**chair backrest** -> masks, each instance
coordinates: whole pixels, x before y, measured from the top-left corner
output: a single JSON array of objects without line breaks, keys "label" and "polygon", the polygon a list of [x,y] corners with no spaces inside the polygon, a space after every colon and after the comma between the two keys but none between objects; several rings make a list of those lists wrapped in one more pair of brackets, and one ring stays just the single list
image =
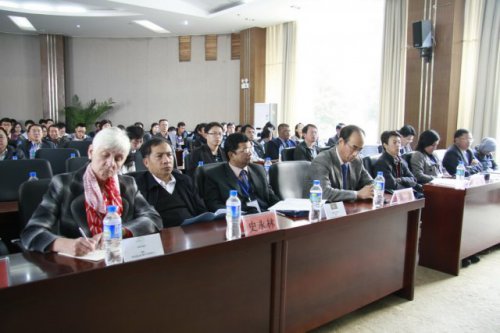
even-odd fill
[{"label": "chair backrest", "polygon": [[136,171],[147,171],[147,169],[144,164],[143,159],[143,157],[140,151],[136,151],[134,158],[135,166]]},{"label": "chair backrest", "polygon": [[92,143],[92,141],[70,141],[64,146],[68,148],[73,148],[78,150],[80,154],[80,156],[88,156],[88,149],[89,147]]},{"label": "chair backrest", "polygon": [[292,198],[302,198],[304,181],[311,163],[312,162],[300,160],[302,161],[289,161],[273,164],[270,168],[269,173],[270,183],[273,190],[281,199]]},{"label": "chair backrest", "polygon": [[0,195],[0,201],[15,201],[19,200],[19,193],[18,191],[21,184],[27,180],[29,176],[29,172],[36,171],[38,179],[52,178],[53,175],[50,163],[46,160],[42,159],[26,159],[22,160],[6,160],[0,161],[0,182],[1,186]]},{"label": "chair backrest", "polygon": [[225,162],[218,162],[216,163],[212,163],[201,166],[196,168],[193,174],[194,184],[194,185],[198,192],[201,198],[202,196],[203,198],[204,190],[204,184],[205,172]]},{"label": "chair backrest", "polygon": [[89,158],[86,156],[80,156],[82,157],[77,157],[68,159],[65,161],[66,165],[66,172],[72,172],[78,170],[83,167],[83,166],[89,162]]},{"label": "chair backrest", "polygon": [[35,157],[38,159],[45,159],[51,164],[53,175],[64,173],[66,172],[66,160],[70,158],[73,153],[77,157],[81,156],[78,150],[74,148],[43,148],[36,151]]},{"label": "chair backrest", "polygon": [[27,181],[22,183],[19,189],[19,204],[20,226],[20,230],[24,229],[24,228],[36,209],[42,201],[43,195],[47,192],[51,179],[40,179],[33,181]]},{"label": "chair backrest", "polygon": [[403,153],[402,157],[406,162],[411,172],[411,158],[414,152],[409,152],[404,154]]},{"label": "chair backrest", "polygon": [[289,147],[291,148],[286,148],[281,150],[282,161],[293,161],[294,159],[294,153],[296,148],[294,147]]},{"label": "chair backrest", "polygon": [[371,176],[375,178],[376,176],[374,169],[374,165],[381,155],[382,154],[378,154],[374,155],[362,157],[364,158],[362,160],[364,168],[366,169]]}]

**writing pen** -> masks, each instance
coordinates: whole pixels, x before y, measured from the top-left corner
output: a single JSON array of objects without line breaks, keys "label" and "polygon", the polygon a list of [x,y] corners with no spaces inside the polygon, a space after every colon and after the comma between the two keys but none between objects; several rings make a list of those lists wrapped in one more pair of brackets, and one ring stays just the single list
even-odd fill
[{"label": "writing pen", "polygon": [[89,241],[89,240],[84,231],[80,226],[79,228],[80,233],[84,238],[85,240]]}]

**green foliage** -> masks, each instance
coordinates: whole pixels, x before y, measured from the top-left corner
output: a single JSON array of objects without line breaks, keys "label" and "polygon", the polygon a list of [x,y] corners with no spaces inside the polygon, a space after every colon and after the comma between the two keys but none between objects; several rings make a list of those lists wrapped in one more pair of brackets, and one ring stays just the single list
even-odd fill
[{"label": "green foliage", "polygon": [[85,123],[88,130],[92,128],[97,119],[112,109],[115,103],[111,98],[106,101],[102,102],[97,102],[96,99],[93,99],[84,106],[77,95],[74,95],[71,100],[71,105],[64,107],[65,113],[67,129],[73,131],[77,123]]}]

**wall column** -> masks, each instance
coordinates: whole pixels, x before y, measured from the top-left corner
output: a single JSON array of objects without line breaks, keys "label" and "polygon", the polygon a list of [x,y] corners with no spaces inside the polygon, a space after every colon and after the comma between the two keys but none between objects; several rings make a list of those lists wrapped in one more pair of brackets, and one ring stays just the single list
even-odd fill
[{"label": "wall column", "polygon": [[407,33],[409,44],[413,45],[412,26],[413,22],[427,19],[432,21],[435,41],[431,61],[427,64],[419,55],[419,51],[410,47],[407,53],[405,108],[405,124],[410,124],[414,126],[418,133],[431,128],[437,131],[441,137],[440,148],[445,148],[453,142],[453,135],[457,126],[462,50],[465,0],[449,0],[445,1],[431,0],[408,0],[408,24]]},{"label": "wall column", "polygon": [[51,118],[56,122],[65,120],[64,112],[65,100],[64,65],[64,37],[55,35],[40,35],[40,46],[42,89],[42,102],[43,118]]}]

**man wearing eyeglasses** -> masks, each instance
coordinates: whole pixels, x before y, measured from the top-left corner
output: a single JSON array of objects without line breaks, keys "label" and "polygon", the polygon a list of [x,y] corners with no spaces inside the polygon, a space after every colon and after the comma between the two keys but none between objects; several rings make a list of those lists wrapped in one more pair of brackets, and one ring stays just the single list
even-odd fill
[{"label": "man wearing eyeglasses", "polygon": [[454,144],[448,148],[443,158],[442,165],[450,175],[455,175],[457,166],[461,160],[463,162],[466,169],[466,177],[478,173],[482,171],[482,168],[479,162],[475,157],[470,147],[473,141],[472,133],[465,129],[458,129],[454,135]]},{"label": "man wearing eyeglasses", "polygon": [[220,164],[212,168],[205,170],[205,177],[202,196],[204,199],[208,210],[214,212],[219,209],[225,208],[225,203],[229,196],[230,190],[237,190],[239,198],[242,204],[242,211],[249,213],[256,213],[267,209],[279,200],[268,184],[263,166],[256,164],[251,164],[252,148],[251,143],[247,137],[241,133],[235,133],[228,136],[226,140],[225,146],[228,162]]},{"label": "man wearing eyeglasses", "polygon": [[353,125],[349,125],[342,128],[340,132],[338,144],[330,149],[322,152],[311,162],[304,186],[304,197],[308,197],[310,189],[314,180],[320,180],[323,191],[323,198],[330,202],[361,199],[369,199],[373,197],[373,179],[364,167],[361,159],[358,154],[363,149],[365,135],[363,130],[357,126]]},{"label": "man wearing eyeglasses", "polygon": [[201,160],[204,164],[207,164],[227,161],[226,155],[220,146],[221,146],[223,135],[223,128],[221,124],[217,122],[211,122],[205,126],[204,130],[207,136],[207,143],[202,145],[194,150],[190,155],[189,169],[187,171],[188,175],[193,175],[195,170],[198,166],[198,164]]}]

